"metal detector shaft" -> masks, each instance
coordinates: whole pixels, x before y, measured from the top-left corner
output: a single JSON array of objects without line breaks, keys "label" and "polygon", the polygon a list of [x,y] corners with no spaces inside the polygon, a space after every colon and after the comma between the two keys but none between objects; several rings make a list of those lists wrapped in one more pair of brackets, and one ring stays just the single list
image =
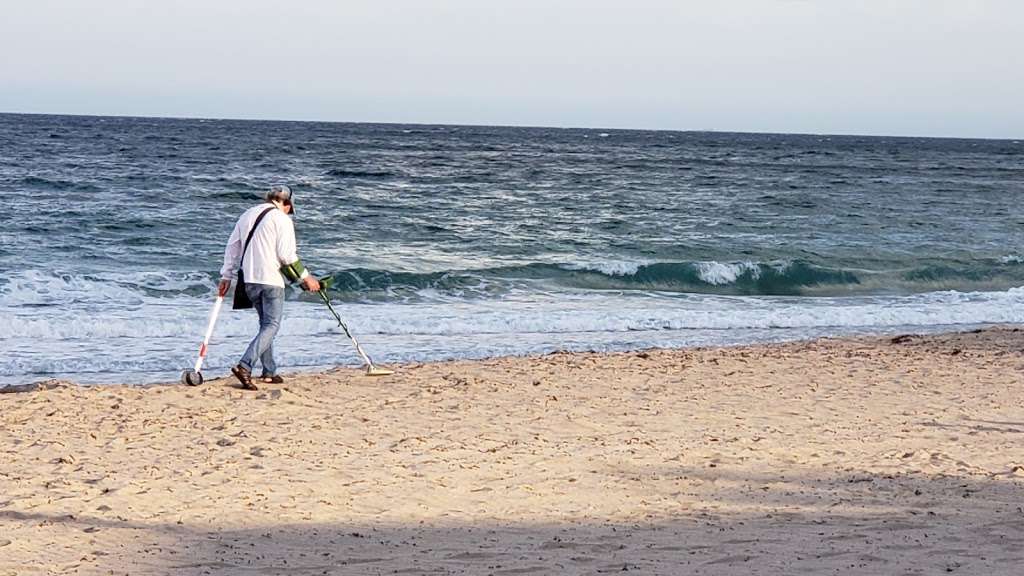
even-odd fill
[{"label": "metal detector shaft", "polygon": [[357,351],[367,365],[372,368],[374,365],[369,356],[365,353],[360,345],[341,318],[332,305],[324,290],[320,290],[318,293],[336,319],[348,338],[352,341]]}]

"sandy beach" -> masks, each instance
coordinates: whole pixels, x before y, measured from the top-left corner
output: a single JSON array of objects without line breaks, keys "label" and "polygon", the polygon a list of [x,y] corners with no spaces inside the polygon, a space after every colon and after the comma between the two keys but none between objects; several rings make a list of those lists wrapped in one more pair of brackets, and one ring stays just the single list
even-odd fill
[{"label": "sandy beach", "polygon": [[693,574],[1023,574],[1024,556],[1024,332],[1008,328],[961,334],[824,340],[778,345],[605,354],[569,354],[401,366],[393,376],[373,380],[352,369],[289,376],[286,383],[246,393],[224,379],[198,386],[61,386],[0,396],[0,574]]}]

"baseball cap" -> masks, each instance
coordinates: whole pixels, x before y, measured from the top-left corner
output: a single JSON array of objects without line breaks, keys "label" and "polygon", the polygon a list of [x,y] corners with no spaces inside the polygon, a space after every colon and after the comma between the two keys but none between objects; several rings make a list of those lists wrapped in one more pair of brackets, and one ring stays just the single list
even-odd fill
[{"label": "baseball cap", "polygon": [[293,193],[290,187],[286,185],[273,185],[270,189],[266,196],[266,201],[280,201],[286,205],[291,206],[291,213],[295,215],[295,207],[293,203]]}]

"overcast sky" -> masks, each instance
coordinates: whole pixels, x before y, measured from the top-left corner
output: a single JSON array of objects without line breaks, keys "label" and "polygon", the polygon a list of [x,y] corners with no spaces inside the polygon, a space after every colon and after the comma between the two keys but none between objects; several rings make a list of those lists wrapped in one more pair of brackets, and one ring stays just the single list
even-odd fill
[{"label": "overcast sky", "polygon": [[1024,138],[1024,0],[984,0],[358,0],[3,0],[0,28],[0,111],[12,112],[437,123]]}]

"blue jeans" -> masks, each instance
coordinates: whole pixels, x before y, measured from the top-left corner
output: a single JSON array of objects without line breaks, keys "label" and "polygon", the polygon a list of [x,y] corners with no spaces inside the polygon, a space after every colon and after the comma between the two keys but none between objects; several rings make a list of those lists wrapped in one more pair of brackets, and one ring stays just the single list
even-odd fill
[{"label": "blue jeans", "polygon": [[245,288],[247,295],[252,302],[259,318],[259,331],[238,363],[251,372],[258,358],[263,367],[263,374],[268,375],[275,375],[277,367],[273,357],[273,340],[279,329],[283,313],[284,297],[284,288],[264,284],[246,283]]}]

